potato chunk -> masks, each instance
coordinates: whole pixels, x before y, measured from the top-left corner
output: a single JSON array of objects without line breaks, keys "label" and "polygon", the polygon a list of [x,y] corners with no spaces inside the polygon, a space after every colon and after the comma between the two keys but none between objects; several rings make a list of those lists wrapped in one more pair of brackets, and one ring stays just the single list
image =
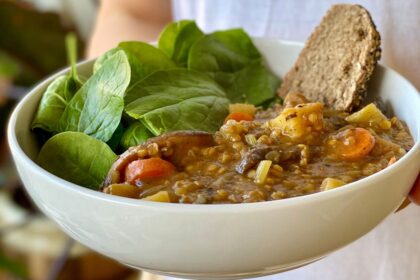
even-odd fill
[{"label": "potato chunk", "polygon": [[342,181],[334,178],[326,177],[322,182],[321,187],[321,191],[325,191],[330,190],[344,185],[346,184]]},{"label": "potato chunk", "polygon": [[378,128],[383,130],[387,130],[391,128],[391,123],[383,113],[377,108],[375,104],[371,103],[366,106],[360,110],[348,116],[345,120],[352,124],[364,124],[369,126],[373,128]]},{"label": "potato chunk", "polygon": [[323,109],[324,105],[321,103],[306,103],[304,104],[300,104],[292,108],[286,108],[281,112],[279,116],[272,120],[268,122],[268,126],[273,129],[280,129],[283,135],[289,136],[292,140],[300,140],[304,136],[312,133],[313,132],[320,132],[323,128]]},{"label": "potato chunk", "polygon": [[142,200],[158,202],[171,202],[170,197],[167,191],[160,191],[155,194],[148,196],[142,199]]}]

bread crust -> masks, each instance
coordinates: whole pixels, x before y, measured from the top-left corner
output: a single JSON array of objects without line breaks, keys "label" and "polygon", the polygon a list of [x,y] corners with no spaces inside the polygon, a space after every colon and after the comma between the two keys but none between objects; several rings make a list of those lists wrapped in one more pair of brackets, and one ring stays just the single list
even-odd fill
[{"label": "bread crust", "polygon": [[380,42],[380,35],[377,30],[368,11],[360,5],[339,4],[331,7],[307,41],[295,64],[285,76],[282,84],[278,90],[279,96],[284,97],[290,92],[301,92],[308,100],[322,102],[336,109],[350,111],[356,108],[365,96],[367,82],[370,78],[381,55]]}]

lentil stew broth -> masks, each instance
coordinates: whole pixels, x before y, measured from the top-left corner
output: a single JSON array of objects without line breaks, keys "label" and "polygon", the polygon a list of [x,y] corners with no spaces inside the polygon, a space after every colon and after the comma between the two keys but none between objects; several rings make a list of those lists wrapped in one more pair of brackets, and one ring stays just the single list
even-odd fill
[{"label": "lentil stew broth", "polygon": [[[167,194],[169,202],[202,204],[207,203],[240,203],[266,201],[282,199],[324,191],[361,179],[385,168],[403,156],[413,145],[413,140],[405,124],[394,117],[384,123],[373,119],[356,123],[348,121],[349,113],[326,108],[322,103],[310,103],[300,104],[291,98],[285,100],[285,106],[276,105],[268,110],[258,110],[253,121],[242,121],[228,120],[213,137],[215,144],[208,147],[193,147],[186,152],[182,160],[182,166],[170,175],[152,180],[138,180],[132,185],[119,178],[119,184],[114,184],[104,187],[103,192],[135,198],[147,198],[163,191]],[[361,128],[372,134],[372,145],[366,153],[356,158],[344,157],[337,150],[351,146],[359,140],[347,134]],[[138,158],[167,157],[171,150],[153,143],[137,152]],[[270,162],[268,172],[262,180],[258,180],[259,172],[258,168],[262,161]]]}]

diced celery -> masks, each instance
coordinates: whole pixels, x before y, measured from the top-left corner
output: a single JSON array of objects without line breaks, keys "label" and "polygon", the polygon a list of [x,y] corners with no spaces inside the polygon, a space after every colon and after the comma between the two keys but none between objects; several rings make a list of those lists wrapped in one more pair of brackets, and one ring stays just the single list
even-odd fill
[{"label": "diced celery", "polygon": [[268,160],[264,160],[259,163],[259,164],[256,171],[256,175],[254,181],[257,184],[264,184],[264,183],[266,179],[270,168],[272,163],[272,161]]},{"label": "diced celery", "polygon": [[251,146],[255,146],[253,145],[257,144],[257,140],[255,136],[256,135],[251,134],[247,134],[246,136],[245,134],[245,139],[247,143]]}]

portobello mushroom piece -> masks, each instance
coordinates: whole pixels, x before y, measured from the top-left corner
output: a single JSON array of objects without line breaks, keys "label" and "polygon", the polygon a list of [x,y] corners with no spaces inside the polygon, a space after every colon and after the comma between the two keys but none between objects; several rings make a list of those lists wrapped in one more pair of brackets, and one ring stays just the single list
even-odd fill
[{"label": "portobello mushroom piece", "polygon": [[239,174],[243,174],[247,171],[254,167],[256,165],[261,161],[265,159],[265,155],[271,151],[272,151],[276,148],[275,147],[269,146],[262,146],[258,147],[255,147],[249,150],[242,158],[240,162],[236,167],[235,169]]},{"label": "portobello mushroom piece", "polygon": [[150,150],[155,150],[156,154],[160,152],[161,158],[169,161],[174,164],[177,168],[182,168],[182,160],[189,150],[195,147],[209,147],[215,145],[213,135],[206,132],[196,131],[176,131],[152,138],[142,144],[130,148],[118,157],[118,158],[111,167],[105,180],[102,187],[103,188],[111,184],[117,183],[121,183],[121,179],[124,178],[124,171],[128,164],[138,159],[151,157],[149,154]]},{"label": "portobello mushroom piece", "polygon": [[289,160],[300,160],[302,156],[302,147],[298,146],[293,146],[282,149],[282,147],[274,146],[260,146],[251,149],[243,156],[240,162],[235,169],[239,174],[243,174],[249,170],[254,167],[261,161],[265,159],[270,160],[274,163],[278,163],[283,162]]}]

